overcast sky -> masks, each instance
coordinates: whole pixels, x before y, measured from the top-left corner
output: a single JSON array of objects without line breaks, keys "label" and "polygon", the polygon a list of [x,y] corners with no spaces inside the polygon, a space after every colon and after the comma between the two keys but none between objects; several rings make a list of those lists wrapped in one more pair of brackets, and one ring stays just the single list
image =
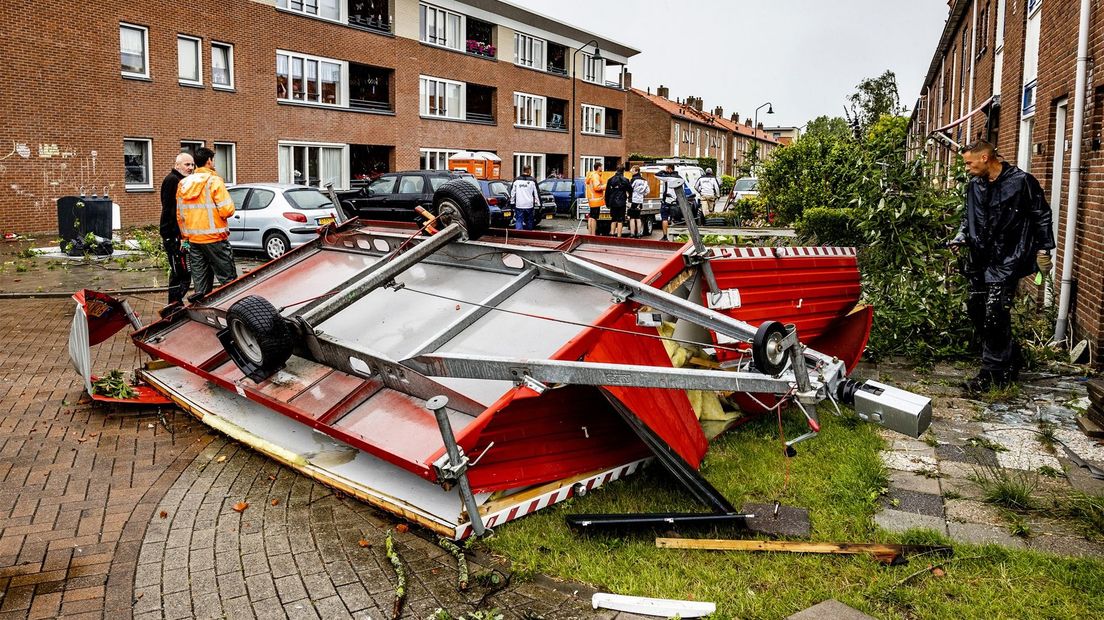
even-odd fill
[{"label": "overcast sky", "polygon": [[842,116],[845,99],[863,78],[879,76],[888,68],[896,73],[902,102],[911,109],[918,95],[948,13],[947,0],[641,0],[630,2],[600,0],[509,0],[518,4],[642,51],[628,61],[634,87],[655,89],[661,83],[670,88],[670,98],[703,97],[706,109],[723,106],[726,116],[738,111],[743,119],[752,115],[758,105],[771,101],[776,114],[758,113],[764,125],[799,126],[822,114]]}]

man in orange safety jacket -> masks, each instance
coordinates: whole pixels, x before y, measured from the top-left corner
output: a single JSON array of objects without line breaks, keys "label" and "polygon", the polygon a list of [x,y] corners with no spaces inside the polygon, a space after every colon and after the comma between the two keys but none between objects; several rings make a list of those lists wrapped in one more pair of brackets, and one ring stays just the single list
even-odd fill
[{"label": "man in orange safety jacket", "polygon": [[236,271],[231,248],[228,240],[229,230],[228,220],[235,212],[235,207],[222,179],[216,173],[213,161],[214,151],[205,147],[197,150],[195,155],[196,171],[180,181],[177,192],[177,219],[181,232],[182,244],[187,248],[188,264],[192,276],[195,293],[189,300],[193,301],[211,292],[216,277],[220,286],[236,278]]}]

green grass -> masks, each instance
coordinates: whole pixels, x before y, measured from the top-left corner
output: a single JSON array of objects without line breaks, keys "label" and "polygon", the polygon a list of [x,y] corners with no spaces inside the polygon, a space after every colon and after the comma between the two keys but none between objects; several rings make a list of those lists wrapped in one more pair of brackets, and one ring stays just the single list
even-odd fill
[{"label": "green grass", "polygon": [[1032,510],[1037,507],[1038,502],[1034,495],[1038,487],[1038,481],[1033,474],[996,467],[989,466],[976,470],[972,478],[982,490],[982,500],[1004,508],[1021,511]]},{"label": "green grass", "polygon": [[[654,546],[654,533],[581,536],[568,530],[563,516],[573,513],[704,511],[655,464],[637,475],[499,528],[494,536],[478,544],[509,558],[518,574],[544,573],[621,594],[717,602],[717,618],[781,618],[831,597],[880,618],[1104,618],[1104,561],[1065,558],[992,546],[955,545],[955,556],[944,565],[942,578],[920,569],[941,559],[919,558],[903,566],[885,567],[864,556],[731,553],[659,549]],[[833,416],[823,416],[820,437],[798,446],[799,455],[789,462],[789,484],[773,420],[755,421],[716,440],[701,471],[738,508],[743,501],[767,502],[777,499],[788,505],[809,508],[814,541],[849,542],[949,543],[931,530],[891,534],[875,529],[872,520],[878,499],[886,487],[886,473],[877,454],[882,442],[872,425],[852,425]],[[698,537],[741,537],[739,530],[683,534]],[[785,433],[792,438],[803,429],[791,415]],[[1095,515],[1090,501],[1079,508],[1088,515]]]}]

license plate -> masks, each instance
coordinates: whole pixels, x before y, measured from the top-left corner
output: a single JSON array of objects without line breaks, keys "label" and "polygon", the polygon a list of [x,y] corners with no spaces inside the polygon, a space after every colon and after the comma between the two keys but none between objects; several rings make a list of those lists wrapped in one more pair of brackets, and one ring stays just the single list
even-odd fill
[{"label": "license plate", "polygon": [[550,213],[545,216],[545,219],[549,220],[553,219],[554,215]]},{"label": "license plate", "polygon": [[336,220],[332,217],[324,217],[317,220],[319,226],[323,226],[331,224]]},{"label": "license plate", "polygon": [[600,214],[599,218],[597,219],[602,220],[610,220],[612,219],[611,215],[607,214]]},{"label": "license plate", "polygon": [[512,214],[512,212],[510,211],[502,211],[503,217],[510,217]]}]

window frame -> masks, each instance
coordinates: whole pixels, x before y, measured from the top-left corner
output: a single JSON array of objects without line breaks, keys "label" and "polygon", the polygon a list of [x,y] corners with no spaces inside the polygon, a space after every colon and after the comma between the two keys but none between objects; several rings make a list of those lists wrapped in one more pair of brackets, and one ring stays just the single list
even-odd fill
[{"label": "window frame", "polygon": [[[149,31],[148,27],[138,25],[126,22],[119,22],[120,40],[120,73],[122,77],[134,79],[151,79],[149,38]],[[123,29],[128,29],[140,31],[142,35],[143,48],[142,55],[144,70],[143,72],[133,72],[122,69],[122,33]]]},{"label": "window frame", "polygon": [[1026,14],[1029,18],[1033,16],[1041,7],[1043,3],[1043,0],[1025,0],[1026,8]]},{"label": "window frame", "polygon": [[[196,149],[205,147],[205,141],[201,140],[188,140],[180,140],[180,153],[184,153],[186,152],[194,156]],[[186,145],[194,147],[190,150],[186,149]]]},{"label": "window frame", "polygon": [[[584,82],[602,85],[606,84],[604,72],[605,64],[604,59],[598,58],[597,60],[594,55],[582,52],[583,73],[582,78]],[[599,77],[596,67],[600,65],[602,69],[602,75]]]},{"label": "window frame", "polygon": [[[136,191],[153,190],[152,165],[153,141],[151,138],[131,137],[123,137],[124,149],[123,148],[124,161],[124,186],[126,191]],[[128,141],[145,143],[145,170],[147,179],[145,183],[127,183],[125,169],[125,145]]]},{"label": "window frame", "polygon": [[582,172],[581,176],[584,178],[592,171],[594,162],[605,162],[605,156],[581,155],[580,158],[580,165]]},{"label": "window frame", "polygon": [[[178,68],[178,84],[188,86],[203,86],[203,61],[202,59],[203,39],[198,37],[178,33],[176,38],[177,42]],[[180,51],[180,46],[183,41],[191,42],[194,45],[195,55],[194,59],[195,63],[196,79],[185,78],[181,76],[181,61],[183,57]]]},{"label": "window frame", "polygon": [[217,161],[219,151],[219,147],[229,147],[230,161],[229,170],[225,170],[222,166],[218,170],[219,174],[227,185],[233,185],[237,183],[236,158],[236,142],[220,141],[215,141],[213,144],[213,149],[216,153],[215,157]]},{"label": "window frame", "polygon": [[[522,169],[527,163],[531,166],[534,178],[540,180],[545,176],[547,169],[546,165],[547,161],[546,154],[540,153],[514,152],[513,156],[514,174],[515,179],[522,174]],[[538,160],[541,163],[537,165]]]},{"label": "window frame", "polygon": [[[514,63],[515,65],[542,71],[547,71],[547,54],[548,42],[542,38],[516,31],[514,32]],[[538,41],[541,45],[541,51],[538,58],[533,50],[534,46]],[[527,44],[528,54],[522,55],[523,44]]]},{"label": "window frame", "polygon": [[[547,128],[547,97],[519,91],[514,91],[514,112],[515,116],[514,123],[514,127],[543,129]],[[519,99],[534,109],[533,104],[540,101],[540,112],[537,116],[537,124],[526,124],[521,122],[521,114],[523,106],[519,105]]]},{"label": "window frame", "polygon": [[[466,18],[464,14],[424,2],[419,2],[419,41],[427,45],[455,51],[463,52],[463,44],[466,39]],[[430,11],[434,12],[434,31],[440,30],[436,26],[438,22],[438,14],[443,14],[445,18],[444,36],[445,43],[440,43],[435,40],[430,40],[427,21]],[[457,40],[453,46],[448,40],[448,16],[454,16],[458,18],[458,25]],[[438,39],[435,33],[431,38]]]},{"label": "window frame", "polygon": [[[1037,98],[1038,78],[1024,84],[1022,88],[1021,107],[1021,119],[1025,119],[1033,117],[1037,109]],[[1028,105],[1028,96],[1030,92],[1030,105]]]},{"label": "window frame", "polygon": [[[280,55],[288,58],[288,91],[285,97],[277,96],[277,101],[286,103],[331,108],[348,108],[349,62],[338,59],[313,55],[277,48],[276,53],[277,70],[275,74],[278,80],[280,74],[278,70]],[[323,63],[335,64],[339,67],[340,81],[336,90],[336,102],[332,103],[323,102],[322,69]],[[304,89],[302,100],[292,97],[293,90],[294,60],[300,60],[303,64],[303,72],[302,77]],[[316,62],[316,88],[318,95],[318,101],[308,99],[311,93],[310,86],[307,82],[307,67],[310,62]]]},{"label": "window frame", "polygon": [[[306,2],[299,0],[275,0],[274,5],[277,10],[285,11],[293,14],[315,19],[319,19],[333,23],[342,23],[347,17],[346,1],[338,0],[335,2],[338,13],[336,17],[330,17],[324,16],[319,13],[313,14],[306,12]],[[296,9],[291,6],[293,2],[298,2],[302,8]],[[321,1],[315,0],[315,5],[317,11],[321,6]]]},{"label": "window frame", "polygon": [[[466,83],[459,81],[427,75],[419,75],[419,115],[424,118],[437,119],[466,120]],[[444,84],[443,101],[445,109],[445,114],[438,114],[430,112],[428,89],[430,82]],[[459,86],[459,93],[457,99],[458,110],[455,116],[448,113],[448,86]]]},{"label": "window frame", "polygon": [[[466,149],[460,149],[433,147],[419,148],[419,153],[421,170],[439,170],[448,171],[448,159],[455,154],[463,151]],[[427,162],[431,162],[429,158],[433,158],[432,163],[437,163],[443,155],[444,168],[427,167]]]},{"label": "window frame", "polygon": [[[605,135],[606,108],[602,106],[598,106],[585,103],[581,105],[581,113],[582,121],[580,125],[580,133],[590,135]],[[588,115],[588,108],[600,111],[600,121],[598,130],[593,128],[587,130],[590,125]]]},{"label": "window frame", "polygon": [[994,51],[1001,51],[1004,46],[1004,34],[1006,18],[1005,19],[1006,0],[997,0],[997,4],[996,9],[997,11],[994,38]]},{"label": "window frame", "polygon": [[[283,147],[291,149],[291,158],[289,171],[294,171],[294,147],[301,147],[327,149],[339,149],[341,153],[340,171],[336,175],[340,185],[335,185],[334,189],[348,189],[349,183],[350,171],[349,143],[332,143],[291,140],[278,140],[277,145],[277,153],[278,169]],[[307,187],[316,187],[309,185],[295,183],[293,176],[285,177],[280,177],[278,171],[278,179],[280,183],[288,183],[300,185]],[[322,170],[318,174],[319,182],[319,189],[324,189]],[[320,149],[319,154],[319,166],[321,167],[323,159]]]},{"label": "window frame", "polygon": [[[234,44],[212,40],[210,44],[211,46],[211,85],[213,89],[226,90],[234,90],[235,86],[234,57]],[[226,50],[227,54],[227,71],[229,75],[229,84],[221,84],[216,82],[214,61],[215,61],[215,48],[222,48]]]}]

